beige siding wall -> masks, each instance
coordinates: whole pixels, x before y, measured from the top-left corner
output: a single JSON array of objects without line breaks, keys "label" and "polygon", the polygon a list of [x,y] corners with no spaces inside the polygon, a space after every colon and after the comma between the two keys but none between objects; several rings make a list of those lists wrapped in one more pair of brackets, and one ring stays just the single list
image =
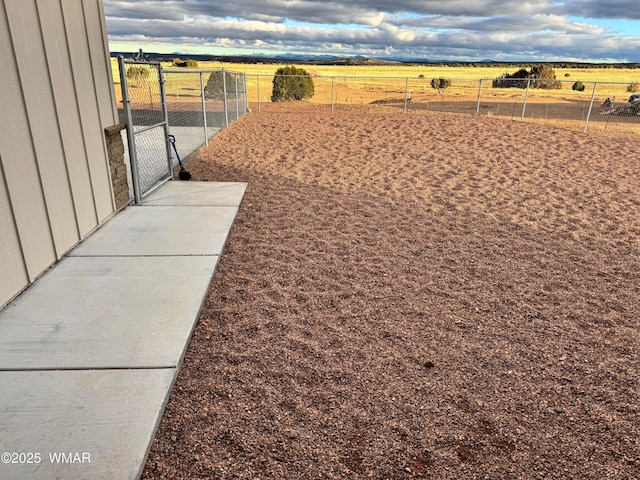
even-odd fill
[{"label": "beige siding wall", "polygon": [[25,285],[28,281],[26,270],[23,260],[21,246],[12,212],[12,210],[3,171],[0,168],[0,245],[2,245],[2,255],[0,255],[0,272],[2,272],[2,280],[0,283],[0,298],[8,299]]},{"label": "beige siding wall", "polygon": [[0,64],[4,68],[0,80],[0,133],[0,283],[0,307],[7,302],[115,211],[103,128],[117,123],[101,0],[0,0]]}]

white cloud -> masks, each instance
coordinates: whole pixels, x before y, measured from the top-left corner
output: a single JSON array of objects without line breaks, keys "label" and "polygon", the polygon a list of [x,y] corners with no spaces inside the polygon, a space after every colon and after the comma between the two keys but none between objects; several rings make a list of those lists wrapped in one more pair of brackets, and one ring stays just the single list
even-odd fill
[{"label": "white cloud", "polygon": [[269,50],[274,52],[303,51],[312,53],[371,54],[474,60],[487,58],[545,60],[552,59],[617,60],[640,62],[640,36],[620,36],[589,22],[589,18],[626,18],[631,20],[640,18],[637,0],[610,0],[606,3],[593,0],[531,0],[519,2],[505,2],[501,0],[399,0],[392,3],[387,0],[259,0],[237,0],[233,2],[213,2],[209,0],[152,0],[126,1],[104,0],[110,39],[113,43],[144,41],[151,46],[175,44],[176,52],[183,46],[217,47],[225,44],[240,48]]}]

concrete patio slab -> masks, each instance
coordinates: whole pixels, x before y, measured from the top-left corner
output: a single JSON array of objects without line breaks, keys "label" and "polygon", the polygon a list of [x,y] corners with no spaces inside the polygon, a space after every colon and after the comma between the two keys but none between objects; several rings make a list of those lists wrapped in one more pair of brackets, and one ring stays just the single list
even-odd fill
[{"label": "concrete patio slab", "polygon": [[28,295],[24,295],[0,312],[0,370],[103,368],[175,367],[190,336],[218,260],[217,256],[164,257],[69,257],[64,259],[51,271],[47,273],[32,286]]},{"label": "concrete patio slab", "polygon": [[69,256],[141,256],[174,255],[220,255],[238,210],[237,206],[222,207],[202,206],[144,206],[127,208],[92,235],[72,252]]},{"label": "concrete patio slab", "polygon": [[0,479],[137,479],[141,476],[148,451],[197,320],[214,271],[239,207],[246,185],[168,182],[151,195],[153,205],[128,207],[93,234],[0,312]]},{"label": "concrete patio slab", "polygon": [[147,206],[160,205],[191,206],[196,205],[219,206],[238,206],[244,195],[247,185],[246,183],[238,182],[186,182],[174,181],[168,183],[161,189],[153,192],[145,198],[144,203]]},{"label": "concrete patio slab", "polygon": [[175,375],[176,369],[152,370],[111,370],[0,372],[0,444],[0,456],[15,452],[32,456],[15,457],[16,462],[31,460],[32,464],[5,463],[5,456],[0,463],[0,478],[5,480],[100,479],[132,479],[138,477],[165,406],[169,391]]}]

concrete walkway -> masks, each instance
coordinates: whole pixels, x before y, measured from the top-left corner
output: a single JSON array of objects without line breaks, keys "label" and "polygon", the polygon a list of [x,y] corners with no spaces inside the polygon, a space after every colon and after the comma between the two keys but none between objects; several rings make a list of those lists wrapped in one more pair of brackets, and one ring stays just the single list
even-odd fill
[{"label": "concrete walkway", "polygon": [[0,313],[0,479],[105,479],[114,480],[139,478],[218,261],[246,188],[244,183],[169,182],[152,193],[142,206],[126,208],[78,246]]}]

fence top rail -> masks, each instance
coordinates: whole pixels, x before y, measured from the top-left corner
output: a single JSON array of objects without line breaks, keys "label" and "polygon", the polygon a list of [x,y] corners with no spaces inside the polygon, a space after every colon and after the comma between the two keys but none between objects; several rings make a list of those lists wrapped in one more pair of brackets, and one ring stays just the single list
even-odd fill
[{"label": "fence top rail", "polygon": [[225,72],[230,74],[245,75],[245,73],[237,71],[225,69],[193,69],[171,68],[163,68],[164,73],[175,73],[190,74],[209,73],[213,73],[220,72],[224,70]]},{"label": "fence top rail", "polygon": [[[311,78],[324,79],[368,79],[391,80],[405,80],[430,82],[434,78],[447,78],[452,81],[474,83],[483,82],[492,82],[495,80],[500,80],[505,82],[514,81],[512,82],[522,81],[528,79],[502,79],[498,77],[468,78],[446,77],[441,75],[436,77],[429,77],[391,76],[349,75],[318,75],[310,74]],[[171,68],[163,68],[163,73],[174,74],[189,74],[214,73],[224,71],[230,74],[245,75],[252,77],[263,77],[267,78],[280,77],[298,77],[307,75],[280,75],[282,74],[249,73],[225,69],[193,69]],[[638,82],[620,81],[596,80],[580,81],[584,84],[591,84],[628,85],[631,83],[640,83],[640,78]],[[545,81],[553,81],[573,84],[577,80],[561,79],[532,79],[530,80]],[[141,62],[125,59],[125,63],[137,64],[160,65],[158,62]]]},{"label": "fence top rail", "polygon": [[161,65],[160,62],[151,61],[147,61],[123,58],[123,60],[125,64],[138,65],[146,65],[158,67]]},{"label": "fence top rail", "polygon": [[[369,79],[392,80],[412,80],[429,82],[434,78],[446,78],[452,81],[465,82],[472,82],[501,80],[507,82],[525,81],[529,79],[525,78],[523,79],[513,78],[504,79],[497,77],[469,78],[446,77],[441,75],[436,77],[429,77],[391,76],[352,75],[310,75],[312,78],[329,79]],[[620,81],[591,80],[585,81],[580,81],[584,84],[611,84],[628,85],[631,83],[636,83],[640,84],[640,78],[638,82]],[[265,77],[269,78],[278,77],[299,77],[307,75],[295,75],[265,74],[261,73],[257,74],[245,74],[251,77]],[[565,83],[575,83],[577,80],[537,78],[531,78],[530,80],[534,80],[542,82],[547,81],[553,81]]]}]

